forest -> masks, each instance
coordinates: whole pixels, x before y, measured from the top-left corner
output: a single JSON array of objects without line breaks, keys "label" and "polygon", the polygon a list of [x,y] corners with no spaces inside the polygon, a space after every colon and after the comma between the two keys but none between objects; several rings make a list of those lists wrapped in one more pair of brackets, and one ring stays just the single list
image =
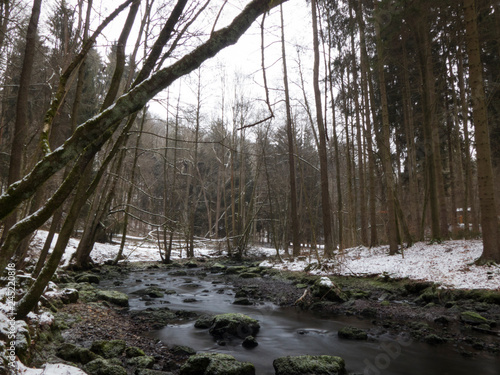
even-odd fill
[{"label": "forest", "polygon": [[[175,1],[127,0],[114,9],[94,1],[5,0],[0,3],[0,192],[0,271],[13,262],[19,270],[25,267],[30,238],[39,228],[50,231],[33,273],[37,280],[17,306],[20,319],[32,310],[58,266],[71,236],[81,238],[73,262],[75,270],[89,268],[94,243],[119,240],[123,249],[127,236],[145,237],[157,244],[165,264],[171,261],[172,247],[182,239],[185,257],[193,257],[195,241],[211,241],[239,260],[251,244],[264,243],[295,258],[307,251],[331,259],[349,247],[387,244],[393,256],[418,241],[439,242],[454,238],[483,238],[483,252],[477,263],[500,262],[499,202],[500,156],[500,2],[493,0],[311,0],[301,5],[310,30],[295,30],[286,18],[286,7],[299,0],[256,0],[235,2],[212,0]],[[225,47],[231,48],[250,29],[257,44],[257,63],[250,74],[228,68],[230,61],[209,65]],[[293,33],[306,35],[307,45],[291,42]]]}]

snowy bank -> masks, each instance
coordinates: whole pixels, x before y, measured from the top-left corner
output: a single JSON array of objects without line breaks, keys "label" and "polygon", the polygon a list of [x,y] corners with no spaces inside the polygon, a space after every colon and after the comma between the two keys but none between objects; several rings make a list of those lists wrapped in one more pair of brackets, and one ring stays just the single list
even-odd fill
[{"label": "snowy bank", "polygon": [[[500,290],[500,269],[499,265],[485,266],[477,266],[472,263],[481,256],[482,249],[482,242],[478,240],[455,240],[437,244],[417,243],[400,254],[393,256],[389,256],[388,246],[382,246],[374,248],[358,247],[344,250],[342,254],[337,254],[334,260],[322,263],[323,267],[309,272],[313,274],[324,275],[354,275],[358,276],[373,275],[386,275],[397,278],[406,278],[436,282],[447,288],[468,289],[483,289]],[[302,259],[280,263],[265,261],[260,265],[277,269],[303,271],[312,264],[316,263],[316,259],[306,260]]]}]

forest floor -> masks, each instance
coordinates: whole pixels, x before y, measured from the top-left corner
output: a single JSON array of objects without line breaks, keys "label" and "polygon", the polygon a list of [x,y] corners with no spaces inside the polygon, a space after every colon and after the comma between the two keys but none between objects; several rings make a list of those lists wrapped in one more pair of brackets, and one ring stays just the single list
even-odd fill
[{"label": "forest floor", "polygon": [[[342,264],[336,261],[318,263],[312,256],[305,255],[294,260],[279,262],[270,258],[274,251],[258,249],[244,263],[236,263],[213,249],[199,250],[196,269],[188,269],[193,274],[209,271],[215,263],[231,266],[242,265],[246,267],[235,274],[225,274],[225,282],[237,291],[252,286],[251,300],[272,302],[281,306],[297,306],[331,318],[340,315],[356,316],[371,322],[370,334],[375,337],[388,333],[397,334],[403,332],[410,334],[413,339],[433,345],[449,344],[464,357],[499,356],[500,292],[498,285],[500,272],[498,266],[478,267],[471,264],[480,250],[480,241],[451,241],[440,245],[416,244],[414,256],[409,249],[402,255],[388,257],[383,247],[374,249],[358,248],[346,250]],[[155,359],[154,368],[165,373],[178,373],[179,366],[188,358],[186,353],[173,351],[157,340],[143,333],[155,327],[153,320],[139,319],[127,309],[105,301],[84,298],[78,302],[61,306],[54,312],[57,335],[45,342],[37,344],[31,365],[39,367],[45,363],[68,363],[56,356],[57,348],[64,342],[88,347],[96,340],[124,339],[128,346],[136,346]],[[143,267],[159,268],[158,261],[144,262],[146,253],[153,257],[151,250],[135,247],[130,254],[129,261],[117,267],[97,265],[93,272],[103,278],[114,278],[119,273],[130,272]],[[315,281],[327,273],[336,290],[340,290],[347,296],[340,300],[315,296],[312,292]],[[100,263],[112,257],[112,245],[100,245],[103,249],[94,255]],[[20,374],[33,375],[42,374],[42,369],[31,369],[20,365]],[[419,277],[413,276],[410,265],[419,260]],[[259,273],[256,277],[243,278],[239,275],[247,271]],[[187,259],[175,259],[176,263],[186,268]],[[422,265],[422,259],[432,266],[426,271]],[[485,320],[472,321],[476,314]],[[436,284],[433,276],[442,275]],[[78,275],[69,273],[73,279]]]}]

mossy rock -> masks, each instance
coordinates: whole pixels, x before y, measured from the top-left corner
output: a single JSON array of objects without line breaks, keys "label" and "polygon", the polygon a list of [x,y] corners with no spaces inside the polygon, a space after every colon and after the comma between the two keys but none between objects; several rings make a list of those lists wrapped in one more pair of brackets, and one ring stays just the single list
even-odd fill
[{"label": "mossy rock", "polygon": [[188,268],[197,268],[198,266],[198,264],[197,263],[193,261],[190,261],[188,262],[184,265]]},{"label": "mossy rock", "polygon": [[89,375],[127,375],[125,368],[119,365],[113,361],[100,358],[98,358],[86,364],[83,368],[85,372]]},{"label": "mossy rock", "polygon": [[329,301],[336,302],[346,302],[348,299],[347,295],[342,291],[341,291],[339,287],[332,282],[328,277],[324,276],[317,280],[311,288],[311,292],[313,296],[321,299],[325,299]]},{"label": "mossy rock", "polygon": [[78,283],[82,283],[86,282],[92,284],[98,284],[100,283],[100,279],[97,275],[89,273],[85,273],[83,274],[78,275],[75,277],[75,281]]},{"label": "mossy rock", "polygon": [[31,344],[31,336],[29,331],[29,327],[26,322],[21,320],[18,320],[15,322],[17,331],[15,341],[15,348],[16,354],[23,363],[28,359],[29,355],[29,351]]},{"label": "mossy rock", "polygon": [[249,267],[241,266],[230,266],[226,268],[225,273],[228,274],[238,274],[243,272],[247,270],[248,268]]},{"label": "mossy rock", "polygon": [[131,347],[127,347],[125,351],[127,358],[132,358],[142,356],[146,355],[145,354],[143,350],[137,347],[133,346]]},{"label": "mossy rock", "polygon": [[90,350],[95,353],[107,359],[112,358],[118,357],[126,350],[126,345],[125,341],[121,340],[109,340],[111,341],[103,340],[97,340],[92,343]]},{"label": "mossy rock", "polygon": [[210,328],[211,324],[212,325],[214,318],[214,316],[212,315],[201,315],[196,321],[194,325],[195,328],[203,328],[205,329]]},{"label": "mossy rock", "polygon": [[142,296],[147,296],[153,298],[160,298],[164,297],[164,290],[160,288],[152,286],[153,287],[149,287],[138,290],[131,293],[132,294]]},{"label": "mossy rock", "polygon": [[304,289],[308,287],[308,284],[306,284],[298,283],[297,285],[296,283],[296,288],[299,289]]},{"label": "mossy rock", "polygon": [[352,340],[367,340],[368,338],[367,332],[363,330],[356,327],[350,326],[346,326],[342,328],[338,331],[338,335],[340,338]]},{"label": "mossy rock", "polygon": [[76,303],[77,302],[79,298],[79,294],[78,290],[75,289],[65,288],[60,295],[60,298],[63,303],[66,304]]},{"label": "mossy rock", "polygon": [[334,356],[323,355],[315,356],[305,355],[303,356],[290,356],[278,358],[273,361],[273,365],[276,375],[341,375],[346,374],[345,363],[342,358]]},{"label": "mossy rock", "polygon": [[178,319],[178,315],[167,307],[160,307],[158,308],[149,308],[141,311],[137,310],[131,311],[130,315],[135,319],[143,322],[152,324],[156,328],[160,328],[166,326],[169,322],[173,320]]},{"label": "mossy rock", "polygon": [[75,363],[86,364],[100,357],[99,355],[86,348],[82,347],[69,343],[65,343],[57,349],[56,355],[60,358],[67,361]]},{"label": "mossy rock", "polygon": [[127,365],[136,367],[137,368],[149,368],[149,369],[153,367],[155,361],[154,357],[150,356],[136,356],[138,357],[129,358],[127,361]]},{"label": "mossy rock", "polygon": [[495,322],[487,319],[482,316],[478,313],[473,311],[465,311],[460,314],[460,320],[465,323],[468,324],[473,325],[488,324],[486,325],[491,326],[495,325]]},{"label": "mossy rock", "polygon": [[248,362],[239,362],[232,356],[224,354],[214,353],[200,353],[190,357],[180,369],[180,375],[255,375],[255,369],[254,365]]},{"label": "mossy rock", "polygon": [[248,299],[249,298],[243,297],[239,297],[241,298],[236,298],[233,302],[233,304],[238,305],[242,305],[246,306],[253,305],[253,302]]},{"label": "mossy rock", "polygon": [[242,346],[249,349],[249,348],[253,348],[259,345],[258,344],[258,343],[254,336],[247,336],[242,343]]},{"label": "mossy rock", "polygon": [[217,273],[222,272],[224,272],[227,268],[228,267],[220,263],[214,263],[210,268],[211,272]]},{"label": "mossy rock", "polygon": [[442,337],[435,334],[429,334],[423,338],[423,341],[431,345],[436,345],[446,343],[447,341],[446,339]]},{"label": "mossy rock", "polygon": [[136,375],[173,375],[173,373],[171,372],[166,372],[157,370],[147,369],[136,369],[135,374]]},{"label": "mossy rock", "polygon": [[255,336],[260,328],[258,321],[243,314],[239,313],[229,313],[227,314],[221,314],[214,317],[211,327],[209,329],[210,334],[216,337],[221,337],[228,334],[242,338],[244,338],[250,335]]},{"label": "mossy rock", "polygon": [[174,345],[170,350],[170,352],[176,355],[183,356],[190,356],[196,354],[196,350],[188,346],[180,345]]},{"label": "mossy rock", "polygon": [[129,298],[127,294],[121,292],[110,290],[99,290],[96,295],[97,299],[105,300],[118,306],[124,307],[128,307],[129,305]]}]

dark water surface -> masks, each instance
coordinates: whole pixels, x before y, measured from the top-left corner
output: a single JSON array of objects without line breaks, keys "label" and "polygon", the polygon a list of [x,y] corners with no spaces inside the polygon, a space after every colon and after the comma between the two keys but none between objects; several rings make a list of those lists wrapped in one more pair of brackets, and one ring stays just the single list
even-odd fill
[{"label": "dark water surface", "polygon": [[[413,341],[404,332],[397,336],[384,335],[371,338],[367,341],[354,341],[339,339],[336,332],[345,325],[354,325],[360,328],[374,328],[369,321],[351,317],[338,317],[326,319],[312,313],[295,308],[281,308],[270,303],[248,306],[233,305],[234,291],[230,285],[224,284],[220,275],[213,274],[200,278],[196,276],[170,276],[171,271],[150,271],[132,272],[123,279],[123,285],[114,286],[112,281],[103,281],[101,287],[118,290],[129,294],[130,310],[140,310],[150,307],[166,306],[173,310],[190,310],[199,313],[217,314],[234,312],[243,313],[259,321],[261,328],[256,338],[259,344],[256,348],[246,349],[241,346],[241,340],[227,341],[225,346],[218,345],[205,329],[194,328],[194,321],[183,321],[149,333],[167,345],[187,345],[198,351],[218,352],[233,355],[237,360],[251,362],[255,365],[257,375],[274,375],[272,363],[275,358],[288,355],[334,355],[344,358],[348,372],[369,375],[403,375],[407,374],[444,375],[470,374],[475,375],[500,375],[500,357],[482,355],[472,359],[462,357],[452,346],[446,345],[433,346]],[[141,300],[141,297],[131,293],[147,286],[152,285],[169,290],[175,290],[177,293],[148,301]],[[184,302],[184,300],[195,298],[196,302]]]}]

